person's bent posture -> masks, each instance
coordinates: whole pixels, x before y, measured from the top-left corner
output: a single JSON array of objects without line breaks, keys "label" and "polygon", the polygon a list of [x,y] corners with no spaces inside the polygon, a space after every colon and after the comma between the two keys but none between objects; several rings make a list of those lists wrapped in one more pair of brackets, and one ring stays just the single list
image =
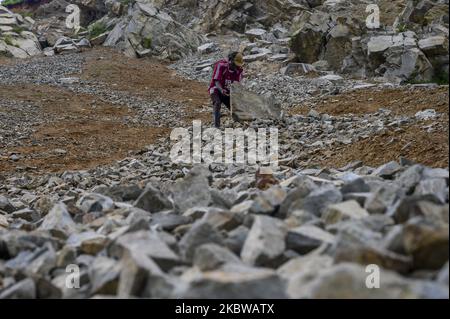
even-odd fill
[{"label": "person's bent posture", "polygon": [[243,64],[243,55],[238,52],[233,52],[228,56],[228,60],[221,60],[216,63],[214,67],[212,79],[209,87],[209,91],[213,105],[213,113],[214,125],[216,128],[220,128],[221,106],[223,103],[230,110],[230,90],[232,82],[240,82],[242,78],[243,72],[242,66]]}]

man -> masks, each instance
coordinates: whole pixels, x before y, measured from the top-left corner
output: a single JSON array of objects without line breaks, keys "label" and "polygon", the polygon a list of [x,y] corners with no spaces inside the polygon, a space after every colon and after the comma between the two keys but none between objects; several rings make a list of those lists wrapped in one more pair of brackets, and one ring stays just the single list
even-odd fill
[{"label": "man", "polygon": [[242,67],[243,63],[243,55],[238,52],[233,52],[228,56],[228,60],[224,59],[217,62],[215,65],[211,82],[209,87],[209,91],[213,105],[213,111],[214,125],[216,128],[220,128],[220,115],[221,105],[224,104],[230,110],[230,90],[232,82],[240,82],[242,79],[243,71]]}]

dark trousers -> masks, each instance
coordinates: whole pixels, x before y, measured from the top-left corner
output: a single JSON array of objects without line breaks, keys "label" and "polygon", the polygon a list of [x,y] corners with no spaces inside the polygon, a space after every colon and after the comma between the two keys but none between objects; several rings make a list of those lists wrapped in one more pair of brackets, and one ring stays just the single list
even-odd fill
[{"label": "dark trousers", "polygon": [[222,94],[220,92],[216,92],[212,94],[211,93],[211,98],[213,105],[213,115],[214,125],[216,128],[220,128],[221,106],[223,103],[229,110],[230,108],[230,97]]}]

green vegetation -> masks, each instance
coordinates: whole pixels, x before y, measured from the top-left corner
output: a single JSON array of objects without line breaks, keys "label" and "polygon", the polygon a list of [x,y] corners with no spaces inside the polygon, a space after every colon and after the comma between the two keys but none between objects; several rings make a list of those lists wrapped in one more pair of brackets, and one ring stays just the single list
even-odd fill
[{"label": "green vegetation", "polygon": [[133,0],[119,0],[119,2],[120,2],[124,5],[126,6],[130,4]]},{"label": "green vegetation", "polygon": [[407,25],[403,23],[402,23],[398,25],[397,28],[397,32],[400,33],[404,32],[408,30],[407,27]]},{"label": "green vegetation", "polygon": [[152,40],[149,36],[148,38],[144,38],[143,43],[143,47],[146,49],[150,49],[152,44]]},{"label": "green vegetation", "polygon": [[89,26],[89,35],[90,39],[94,38],[98,36],[107,31],[107,28],[105,24],[101,22],[95,22]]},{"label": "green vegetation", "polygon": [[448,85],[449,83],[449,76],[448,72],[441,71],[441,72],[435,74],[431,80],[430,81],[412,80],[407,81],[408,84],[425,84],[434,83],[440,85]]},{"label": "green vegetation", "polygon": [[25,1],[23,0],[4,0],[1,4],[1,5],[6,6],[14,5],[19,4]]},{"label": "green vegetation", "polygon": [[14,26],[13,28],[13,32],[18,33],[16,34],[21,34],[22,31],[25,31],[25,29],[21,27],[17,26]]},{"label": "green vegetation", "polygon": [[23,17],[28,17],[32,18],[34,17],[34,13],[26,10],[27,9],[15,9],[14,11],[19,14]]},{"label": "green vegetation", "polygon": [[5,35],[4,41],[6,44],[10,46],[14,46],[12,39],[13,38],[9,35],[7,35],[6,37]]}]

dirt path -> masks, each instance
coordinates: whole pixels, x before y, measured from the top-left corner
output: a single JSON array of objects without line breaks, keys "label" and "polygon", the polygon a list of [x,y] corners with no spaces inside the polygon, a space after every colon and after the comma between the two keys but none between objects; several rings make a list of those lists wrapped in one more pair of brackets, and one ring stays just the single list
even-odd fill
[{"label": "dirt path", "polygon": [[185,108],[185,116],[183,120],[189,125],[193,119],[199,119],[206,122],[210,120],[210,116],[199,110],[209,105],[209,99],[206,88],[204,83],[187,80],[177,75],[174,70],[170,70],[164,62],[147,59],[136,59],[128,58],[117,52],[103,48],[99,48],[86,53],[87,57],[83,70],[82,78],[88,80],[93,80],[108,84],[116,90],[129,92],[136,96],[149,100],[158,98],[179,103]]},{"label": "dirt path", "polygon": [[[375,113],[381,108],[389,110],[395,115],[413,116],[418,112],[428,109],[432,109],[441,114],[436,120],[423,122],[398,129],[394,128],[388,128],[381,134],[369,137],[353,144],[335,148],[326,149],[315,154],[316,159],[314,163],[318,165],[330,167],[341,167],[355,160],[362,160],[366,165],[377,166],[404,157],[415,162],[435,167],[449,167],[449,94],[448,87],[440,87],[433,89],[420,89],[411,90],[407,87],[398,89],[385,89],[381,91],[374,89],[362,89],[330,97],[320,100],[312,100],[306,105],[301,105],[290,110],[289,114],[301,114],[306,115],[310,110],[312,104],[318,112],[336,116],[348,116],[355,115],[362,116],[368,113]],[[435,121],[436,126],[430,131],[426,128]]]}]

